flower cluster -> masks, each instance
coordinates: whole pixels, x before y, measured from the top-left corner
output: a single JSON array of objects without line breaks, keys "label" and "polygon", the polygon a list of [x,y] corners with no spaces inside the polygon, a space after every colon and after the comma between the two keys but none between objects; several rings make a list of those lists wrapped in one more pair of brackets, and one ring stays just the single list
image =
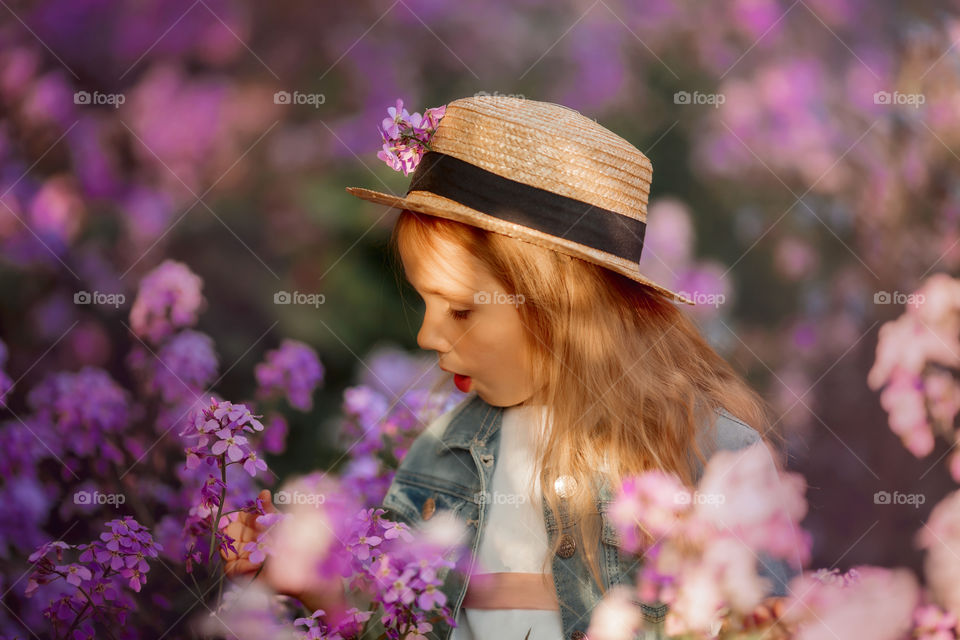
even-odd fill
[{"label": "flower cluster", "polygon": [[[960,409],[960,291],[960,282],[942,273],[930,277],[918,291],[907,298],[906,313],[881,327],[874,365],[868,375],[868,384],[874,390],[884,388],[879,399],[889,415],[889,426],[901,439],[905,447],[918,458],[927,455],[933,450],[936,433],[953,442],[960,442],[960,431],[955,430],[954,423]],[[954,479],[960,481],[960,449],[955,449],[950,458],[950,471]]]},{"label": "flower cluster", "polygon": [[301,411],[309,411],[312,407],[312,394],[323,380],[324,370],[315,350],[300,341],[284,339],[279,348],[267,353],[266,360],[255,367],[255,375],[262,395],[267,396],[275,393],[285,395],[291,406]]},{"label": "flower cluster", "polygon": [[637,597],[646,602],[662,601],[670,606],[666,624],[668,634],[703,633],[715,627],[728,611],[744,617],[758,606],[772,585],[757,573],[758,558],[782,559],[798,568],[809,560],[810,540],[797,525],[806,513],[805,484],[799,474],[779,474],[766,447],[761,442],[739,451],[721,451],[711,458],[694,494],[675,477],[659,472],[651,472],[626,480],[609,513],[626,550],[644,553],[645,560],[637,575]]},{"label": "flower cluster", "polygon": [[158,359],[153,380],[155,387],[165,401],[173,402],[185,397],[193,398],[217,377],[218,363],[212,338],[205,334],[190,329],[178,333],[165,342],[158,353]]},{"label": "flower cluster", "polygon": [[956,580],[960,572],[960,558],[956,552],[960,547],[960,491],[954,491],[935,506],[923,528],[917,533],[916,540],[918,547],[925,550],[924,568],[928,586],[934,595],[937,603],[960,619],[960,581]]},{"label": "flower cluster", "polygon": [[[41,586],[61,581],[68,589],[52,600],[45,610],[45,616],[51,620],[57,635],[88,639],[95,637],[96,622],[107,628],[122,623],[134,604],[123,593],[123,587],[139,593],[149,571],[148,559],[157,557],[162,547],[154,541],[149,531],[132,518],[128,516],[106,522],[107,531],[100,534],[100,539],[86,544],[70,545],[60,541],[47,542],[29,556],[29,561],[35,563],[35,568],[28,581],[25,591],[27,597],[33,596]],[[68,551],[80,552],[78,562],[64,563],[64,554]]]},{"label": "flower cluster", "polygon": [[411,115],[403,106],[403,101],[398,99],[395,106],[388,108],[389,117],[384,118],[379,129],[384,144],[377,155],[393,169],[408,175],[416,168],[425,152],[430,149],[429,142],[436,130],[440,120],[444,115],[446,107],[442,106],[425,110],[422,116],[419,112]]},{"label": "flower cluster", "polygon": [[173,260],[166,260],[143,278],[131,310],[130,318],[133,331],[139,336],[147,339],[153,343],[158,344],[177,329],[194,325],[197,319],[197,315],[205,305],[205,300],[202,295],[202,280],[184,264]]},{"label": "flower cluster", "polygon": [[[353,597],[369,602],[368,613],[381,609],[376,618],[390,639],[406,637],[411,633],[425,634],[441,619],[453,624],[444,594],[440,588],[448,571],[465,558],[462,526],[439,515],[415,535],[406,523],[389,520],[384,509],[364,509],[342,483],[320,473],[314,473],[286,485],[274,496],[285,509],[284,514],[266,514],[256,519],[261,534],[242,548],[251,563],[257,564],[271,557],[264,567],[266,582],[283,585],[290,592],[318,592],[342,581]],[[316,612],[296,622],[309,628],[307,637],[318,637],[322,633],[339,633],[345,638],[357,636],[344,626],[357,622],[350,612]],[[272,555],[274,549],[282,549],[283,553]]]},{"label": "flower cluster", "polygon": [[798,632],[793,636],[801,640],[815,640],[833,638],[867,637],[879,640],[898,640],[909,635],[912,625],[912,617],[920,595],[916,579],[909,570],[872,567],[857,567],[845,576],[833,576],[828,573],[803,574],[790,582],[790,595],[785,608],[784,623]]},{"label": "flower cluster", "polygon": [[447,571],[455,566],[455,562],[442,554],[440,546],[423,539],[415,539],[406,524],[387,520],[383,509],[366,509],[359,514],[354,532],[346,545],[353,558],[354,573],[351,585],[373,591],[374,598],[383,608],[382,622],[385,626],[390,639],[407,637],[407,633],[425,634],[433,628],[433,622],[444,618],[450,624],[455,624],[446,605],[446,597],[440,589]]},{"label": "flower cluster", "polygon": [[117,444],[117,440],[127,427],[134,411],[129,395],[105,370],[87,366],[75,373],[61,372],[51,374],[30,390],[27,397],[28,404],[34,411],[34,418],[45,424],[62,439],[65,451],[81,458],[96,457],[118,462],[124,458]]},{"label": "flower cluster", "polygon": [[344,393],[343,411],[345,417],[340,436],[343,443],[351,449],[351,459],[341,476],[350,490],[364,497],[365,505],[376,505],[385,494],[393,476],[393,471],[403,459],[414,440],[423,430],[430,419],[450,409],[464,397],[458,392],[438,396],[420,388],[408,390],[398,397],[392,398],[369,386],[362,385],[346,389]]},{"label": "flower cluster", "polygon": [[294,625],[298,627],[303,626],[305,630],[297,634],[298,640],[341,640],[357,636],[362,632],[363,626],[372,616],[372,612],[352,608],[347,611],[347,615],[341,619],[337,624],[331,625],[325,620],[326,612],[322,610],[316,610],[311,616],[294,619]]},{"label": "flower cluster", "polygon": [[209,406],[194,414],[192,425],[179,435],[196,438],[195,445],[187,448],[187,468],[197,468],[204,461],[213,466],[222,458],[226,458],[226,464],[242,464],[243,468],[252,476],[256,475],[257,470],[267,470],[266,464],[249,445],[247,435],[262,431],[264,427],[257,416],[253,415],[245,405],[221,401],[211,397]]}]

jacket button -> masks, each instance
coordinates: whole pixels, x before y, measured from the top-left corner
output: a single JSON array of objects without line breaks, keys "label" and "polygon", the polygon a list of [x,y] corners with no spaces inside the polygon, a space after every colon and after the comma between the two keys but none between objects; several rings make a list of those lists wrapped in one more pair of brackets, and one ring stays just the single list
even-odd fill
[{"label": "jacket button", "polygon": [[571,637],[571,640],[584,640],[587,636],[585,635],[587,634],[582,631],[577,630],[572,633],[570,637]]},{"label": "jacket button", "polygon": [[429,497],[424,503],[422,507],[422,518],[425,520],[429,520],[435,512],[436,508],[435,501],[433,497]]},{"label": "jacket button", "polygon": [[571,557],[575,552],[576,548],[576,544],[572,536],[568,534],[562,534],[556,553],[560,558],[567,559]]}]

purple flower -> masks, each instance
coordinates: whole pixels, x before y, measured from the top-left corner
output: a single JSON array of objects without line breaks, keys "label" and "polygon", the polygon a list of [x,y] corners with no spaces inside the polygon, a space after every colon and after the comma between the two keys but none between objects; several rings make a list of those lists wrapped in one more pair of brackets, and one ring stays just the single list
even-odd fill
[{"label": "purple flower", "polygon": [[411,604],[416,596],[412,588],[408,583],[416,574],[415,570],[407,568],[402,574],[396,576],[383,596],[384,603],[391,603],[399,601],[405,604]]},{"label": "purple flower", "polygon": [[426,612],[436,606],[441,606],[445,605],[447,600],[445,594],[439,589],[437,585],[431,584],[427,584],[417,599],[418,606]]},{"label": "purple flower", "polygon": [[178,328],[193,326],[196,322],[198,313],[206,303],[202,295],[202,280],[183,263],[170,260],[166,260],[145,276],[142,280],[131,310],[130,319],[133,331],[138,335],[158,344]]},{"label": "purple flower", "polygon": [[154,367],[153,386],[158,390],[165,401],[173,402],[185,397],[189,399],[194,397],[206,387],[216,376],[218,363],[213,341],[208,335],[187,329],[179,333],[166,342],[159,351]]},{"label": "purple flower", "polygon": [[190,425],[179,435],[195,439],[195,444],[185,449],[188,469],[196,469],[204,459],[221,456],[225,454],[230,463],[237,463],[246,458],[249,463],[246,470],[250,474],[252,469],[265,469],[265,463],[254,458],[251,462],[249,457],[252,452],[248,443],[248,439],[243,433],[251,434],[263,430],[263,426],[245,405],[235,405],[226,401],[219,401],[211,397],[209,406],[195,412]]},{"label": "purple flower", "polygon": [[66,581],[71,584],[79,587],[83,581],[91,580],[92,575],[90,570],[83,566],[78,564],[72,564],[70,565],[60,565],[55,567],[56,572],[66,573]]},{"label": "purple flower", "polygon": [[236,462],[244,457],[244,452],[241,446],[247,444],[247,439],[241,435],[232,433],[230,429],[224,429],[216,433],[220,440],[212,445],[211,452],[215,455],[221,455],[226,451],[228,457],[232,462]]},{"label": "purple flower", "polygon": [[369,536],[361,535],[358,539],[356,543],[352,548],[357,558],[361,560],[365,560],[371,557],[371,549],[382,542],[382,538],[377,536]]},{"label": "purple flower", "polygon": [[424,154],[429,148],[429,142],[445,112],[445,106],[427,109],[422,116],[418,113],[410,114],[404,109],[402,100],[398,99],[395,107],[388,107],[389,117],[383,120],[379,128],[384,145],[377,156],[395,170],[402,171],[406,176],[415,169]]},{"label": "purple flower", "polygon": [[247,455],[243,463],[244,470],[251,476],[255,476],[258,470],[264,471],[268,470],[265,461],[259,459],[255,452],[251,451]]},{"label": "purple flower", "polygon": [[262,395],[269,396],[275,393],[285,394],[291,406],[303,411],[309,411],[312,407],[312,393],[323,380],[324,370],[315,351],[307,345],[298,341],[285,339],[278,349],[268,351],[265,362],[258,364],[255,368],[255,375]]},{"label": "purple flower", "polygon": [[269,416],[266,425],[261,442],[264,449],[269,453],[278,454],[283,452],[285,448],[286,438],[288,431],[288,425],[286,419],[280,413],[276,413]]},{"label": "purple flower", "polygon": [[248,542],[244,545],[243,550],[249,552],[249,561],[254,564],[260,564],[264,561],[269,550],[264,536],[260,536],[257,541]]},{"label": "purple flower", "polygon": [[30,391],[27,398],[28,404],[36,411],[37,417],[53,426],[69,450],[82,457],[91,456],[98,452],[115,461],[123,460],[116,451],[106,446],[110,438],[123,431],[129,426],[132,411],[128,393],[113,380],[107,372],[93,367],[86,367],[75,373],[61,372],[50,375]]}]

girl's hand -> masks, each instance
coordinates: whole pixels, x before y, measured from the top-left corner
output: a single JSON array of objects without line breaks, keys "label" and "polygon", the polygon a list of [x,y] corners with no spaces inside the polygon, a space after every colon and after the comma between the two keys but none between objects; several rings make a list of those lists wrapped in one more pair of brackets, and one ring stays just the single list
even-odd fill
[{"label": "girl's hand", "polygon": [[[786,599],[781,597],[768,597],[762,602],[755,609],[750,615],[746,617],[744,627],[748,630],[754,630],[780,623],[786,608]],[[773,638],[779,637],[774,634]]]},{"label": "girl's hand", "polygon": [[[240,511],[237,518],[225,527],[224,531],[235,540],[236,553],[220,549],[221,556],[224,560],[226,575],[234,579],[245,578],[261,580],[271,589],[277,593],[297,598],[311,611],[322,608],[327,612],[329,620],[335,621],[344,616],[349,605],[341,581],[337,578],[316,584],[315,588],[305,591],[301,589],[301,585],[292,583],[279,572],[268,570],[260,571],[264,563],[254,563],[249,560],[249,552],[243,550],[244,545],[257,539],[268,528],[257,523],[257,515]],[[266,513],[276,513],[269,490],[264,490],[258,495]],[[275,553],[291,553],[287,550],[275,550]]]},{"label": "girl's hand", "polygon": [[[225,563],[225,572],[228,577],[234,578],[253,577],[251,576],[261,569],[262,563],[252,563],[249,559],[249,552],[242,549],[249,542],[254,542],[267,529],[256,522],[258,515],[240,511],[237,518],[232,521],[222,530],[234,540],[234,546],[237,550],[236,554],[221,547],[220,554]],[[265,513],[276,513],[276,509],[272,503],[270,491],[265,489],[258,496],[263,504]]]}]

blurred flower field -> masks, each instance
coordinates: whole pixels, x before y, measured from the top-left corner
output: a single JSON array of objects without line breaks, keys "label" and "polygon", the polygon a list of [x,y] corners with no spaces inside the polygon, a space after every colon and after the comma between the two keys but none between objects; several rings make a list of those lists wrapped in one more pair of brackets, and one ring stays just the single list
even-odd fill
[{"label": "blurred flower field", "polygon": [[[669,627],[677,636],[957,638],[960,456],[956,452],[960,387],[960,14],[953,4],[814,0],[521,2],[267,3],[206,1],[0,2],[0,502],[0,637],[348,637],[370,618],[358,608],[337,632],[286,600],[224,583],[218,549],[235,544],[216,527],[244,515],[259,519],[290,544],[303,544],[304,528],[330,527],[331,537],[312,541],[317,560],[303,580],[340,574],[369,595],[398,638],[446,615],[436,581],[457,563],[438,551],[457,537],[452,528],[412,533],[375,510],[409,444],[430,419],[463,399],[414,342],[420,312],[385,248],[396,213],[349,197],[347,185],[402,193],[408,180],[386,164],[377,128],[399,97],[412,113],[472,94],[510,95],[570,105],[625,137],[650,157],[655,168],[642,270],[653,279],[696,300],[691,312],[713,344],[769,401],[788,459],[784,494],[758,494],[751,522],[693,501],[659,503],[671,478],[634,478],[621,489],[621,535],[657,558],[635,588],[674,603]],[[765,592],[755,573],[755,552],[778,554],[777,542],[803,546],[802,574],[771,620],[754,613]],[[614,637],[632,624],[623,593],[613,593],[598,612],[591,637]],[[649,513],[686,523],[687,537],[646,549],[636,529],[657,528]],[[268,513],[257,496],[264,487],[291,500],[281,514]],[[789,504],[790,522],[767,518],[770,501]],[[729,477],[699,491],[724,495],[734,487]],[[275,542],[264,537],[248,549],[266,558]],[[759,539],[737,537],[738,526],[758,528]],[[298,503],[296,496],[325,496],[323,505]]]}]

